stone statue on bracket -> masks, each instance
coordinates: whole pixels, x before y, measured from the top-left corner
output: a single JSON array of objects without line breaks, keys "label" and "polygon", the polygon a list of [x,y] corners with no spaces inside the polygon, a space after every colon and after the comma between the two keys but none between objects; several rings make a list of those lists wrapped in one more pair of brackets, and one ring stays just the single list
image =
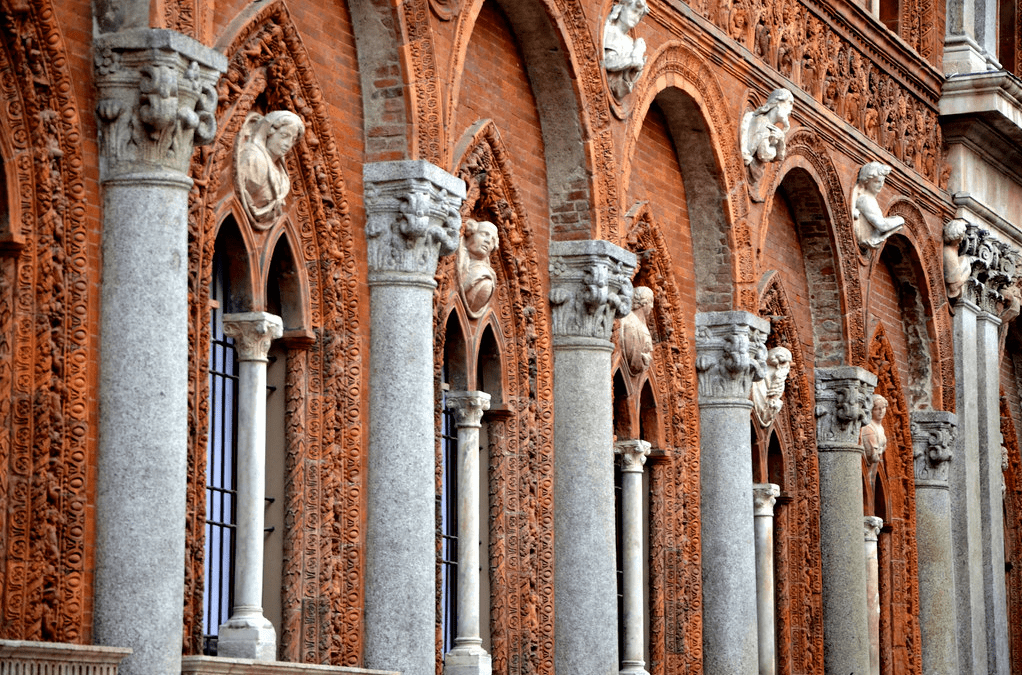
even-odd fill
[{"label": "stone statue on bracket", "polygon": [[646,62],[646,44],[642,38],[633,38],[628,35],[649,11],[646,0],[619,0],[612,9],[605,24],[603,45],[604,49],[603,65],[607,73],[609,88],[616,99],[620,100],[630,93]]},{"label": "stone statue on bracket", "polygon": [[961,295],[962,289],[972,273],[972,257],[961,253],[962,242],[966,235],[968,222],[962,219],[953,219],[944,226],[943,233],[943,256],[944,278],[948,299],[958,299]]},{"label": "stone statue on bracket", "polygon": [[901,229],[906,221],[900,216],[885,217],[878,204],[877,197],[884,185],[886,176],[892,171],[891,167],[875,161],[866,164],[860,169],[857,181],[852,193],[852,218],[855,235],[861,248],[878,249],[887,238]]},{"label": "stone statue on bracket", "polygon": [[786,154],[786,145],[785,136],[790,128],[789,116],[793,108],[794,96],[788,89],[778,88],[771,93],[764,104],[755,110],[747,112],[743,117],[740,135],[740,142],[743,159],[748,169],[750,183],[757,184],[761,178],[767,163],[784,161]]},{"label": "stone statue on bracket", "polygon": [[479,318],[488,306],[496,285],[496,275],[491,263],[490,256],[499,244],[497,227],[491,222],[466,219],[464,224],[463,237],[457,253],[456,265],[459,281],[460,292],[466,311],[470,318]]},{"label": "stone statue on bracket", "polygon": [[271,111],[264,116],[258,113],[249,113],[235,140],[234,159],[234,182],[236,194],[252,226],[259,230],[269,229],[281,216],[285,200],[290,190],[290,182],[284,157],[305,134],[305,126],[300,117],[289,110]]},{"label": "stone statue on bracket", "polygon": [[752,384],[751,397],[753,404],[753,418],[759,427],[763,429],[769,429],[783,405],[782,398],[785,390],[786,380],[791,368],[792,354],[790,350],[784,347],[778,346],[770,349],[767,354],[766,361],[766,370],[764,378]]},{"label": "stone statue on bracket", "polygon": [[887,437],[882,423],[888,408],[888,401],[882,395],[873,395],[873,405],[870,422],[863,427],[860,434],[860,442],[863,446],[871,483],[875,479],[876,471],[886,449],[887,443]]},{"label": "stone statue on bracket", "polygon": [[618,332],[618,344],[621,355],[621,363],[626,374],[632,378],[638,378],[647,370],[651,362],[653,346],[651,334],[648,327],[648,320],[653,310],[654,294],[650,288],[638,285],[633,291],[631,312],[619,321]]}]

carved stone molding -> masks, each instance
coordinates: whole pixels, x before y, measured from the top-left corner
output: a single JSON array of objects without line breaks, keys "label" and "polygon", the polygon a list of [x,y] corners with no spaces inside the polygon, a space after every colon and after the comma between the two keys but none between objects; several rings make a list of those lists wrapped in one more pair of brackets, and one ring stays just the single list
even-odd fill
[{"label": "carved stone molding", "polygon": [[926,410],[911,412],[911,432],[913,448],[915,482],[917,486],[948,487],[950,461],[953,457],[953,446],[957,430],[957,416],[952,412]]},{"label": "carved stone molding", "polygon": [[283,333],[283,326],[282,319],[275,315],[264,312],[248,312],[244,313],[224,314],[223,319],[223,329],[225,336],[234,338],[239,361],[255,361],[266,362],[269,349],[273,340],[281,338]]},{"label": "carved stone molding", "polygon": [[780,488],[777,484],[768,483],[766,484],[753,484],[754,516],[759,516],[772,517],[774,514],[774,506],[778,497],[780,496]]},{"label": "carved stone molding", "polygon": [[859,443],[859,432],[870,420],[873,390],[877,381],[876,376],[862,368],[853,365],[816,369],[816,393],[817,443],[819,452],[834,451],[862,452],[862,447]]},{"label": "carved stone molding", "polygon": [[431,285],[439,257],[453,253],[459,247],[461,222],[460,207],[466,193],[464,181],[423,160],[402,160],[365,164],[363,170],[370,279],[382,273],[409,273],[427,276]]},{"label": "carved stone molding", "polygon": [[958,252],[961,258],[971,259],[972,273],[962,288],[962,298],[979,306],[982,311],[998,314],[998,305],[1007,305],[1009,301],[1004,294],[1022,270],[1022,257],[1017,249],[993,236],[990,232],[973,224],[968,224]]},{"label": "carved stone molding", "polygon": [[770,325],[768,320],[747,312],[730,311],[701,313],[696,314],[696,347],[697,351],[696,368],[698,379],[700,405],[719,399],[736,399],[744,402],[749,399],[753,383],[765,377],[767,350],[765,344]]},{"label": "carved stone molding", "polygon": [[457,428],[474,427],[480,427],[483,413],[490,408],[490,394],[480,391],[451,391],[446,394],[445,399],[447,407],[454,415]]},{"label": "carved stone molding", "polygon": [[628,473],[642,473],[644,464],[651,451],[651,443],[643,440],[624,440],[615,442],[614,447],[614,453],[621,457],[621,471]]},{"label": "carved stone molding", "polygon": [[550,246],[551,302],[553,323],[552,328],[555,339],[576,337],[610,340],[615,318],[623,318],[631,311],[632,289],[631,276],[636,264],[636,255],[609,242],[600,240],[553,242]]},{"label": "carved stone molding", "polygon": [[99,126],[101,173],[103,181],[128,173],[164,169],[183,173],[187,172],[194,145],[208,144],[216,133],[217,80],[228,64],[223,55],[182,34],[163,29],[134,29],[97,37],[94,46],[96,86],[98,91],[96,115]]},{"label": "carved stone molding", "polygon": [[877,541],[879,533],[883,526],[883,521],[881,518],[874,516],[865,516],[863,524],[864,528],[864,537],[865,541]]}]

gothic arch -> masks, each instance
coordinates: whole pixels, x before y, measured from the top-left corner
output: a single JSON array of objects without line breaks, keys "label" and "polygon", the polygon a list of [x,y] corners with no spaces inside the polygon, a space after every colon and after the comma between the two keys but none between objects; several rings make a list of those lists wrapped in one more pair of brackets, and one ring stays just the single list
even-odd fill
[{"label": "gothic arch", "polygon": [[362,495],[363,457],[362,400],[363,372],[360,349],[359,272],[339,151],[328,124],[329,114],[306,51],[282,0],[277,0],[253,12],[219,45],[230,61],[226,77],[237,86],[220,90],[217,139],[194,155],[191,171],[196,183],[189,204],[189,284],[191,297],[190,370],[192,399],[190,421],[188,560],[192,561],[186,573],[185,639],[188,650],[196,650],[201,632],[202,572],[202,540],[205,439],[209,402],[204,382],[209,340],[207,314],[216,208],[230,169],[233,141],[249,111],[260,102],[270,109],[288,109],[305,119],[306,134],[287,158],[292,180],[289,215],[300,238],[291,251],[307,275],[311,340],[288,354],[286,380],[285,510],[292,524],[285,533],[284,614],[279,637],[284,660],[357,666],[362,660]]},{"label": "gothic arch", "polygon": [[[703,59],[680,42],[669,42],[658,49],[650,58],[632,94],[633,108],[628,120],[620,171],[623,178],[622,195],[627,193],[633,155],[648,110],[655,100],[663,109],[676,146],[699,150],[698,158],[678,155],[684,178],[691,207],[706,212],[698,218],[691,218],[696,265],[707,259],[705,273],[696,273],[701,278],[729,279],[732,287],[727,289],[715,288],[712,294],[704,291],[701,283],[697,289],[697,303],[700,311],[728,310],[734,308],[751,310],[755,308],[755,274],[747,219],[750,207],[747,192],[741,189],[745,175],[745,168],[731,135],[734,128],[723,93],[713,72]],[[693,123],[701,129],[691,132]],[[716,254],[717,249],[728,253]]]},{"label": "gothic arch", "polygon": [[80,114],[66,46],[50,0],[31,0],[6,9],[0,35],[0,135],[10,216],[0,240],[0,399],[9,403],[0,407],[0,499],[5,504],[0,517],[0,549],[6,552],[0,563],[0,637],[88,644],[91,640],[91,570],[94,566],[88,505],[94,502],[94,476],[89,467],[96,447],[87,430],[97,419],[96,399],[88,383],[97,381],[96,364],[85,356],[95,346],[97,291],[89,281],[99,270],[93,253],[101,245],[94,219],[88,216]]}]

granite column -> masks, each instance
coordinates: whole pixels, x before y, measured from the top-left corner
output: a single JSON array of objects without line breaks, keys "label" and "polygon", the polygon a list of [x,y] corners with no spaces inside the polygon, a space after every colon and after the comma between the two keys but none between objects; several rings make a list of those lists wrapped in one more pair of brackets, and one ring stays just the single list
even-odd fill
[{"label": "granite column", "polygon": [[408,675],[435,675],[435,458],[433,340],[433,308],[434,276],[439,256],[455,252],[460,238],[460,205],[466,191],[463,181],[422,160],[369,163],[363,167],[370,295],[369,426],[365,592],[365,667],[374,669],[399,670]]},{"label": "granite column", "polygon": [[643,576],[644,565],[643,552],[642,486],[643,467],[652,445],[643,440],[625,440],[614,443],[614,452],[620,456],[621,470],[620,514],[622,551],[621,556],[623,572],[622,586],[623,604],[623,615],[622,620],[624,652],[621,656],[621,675],[648,675],[644,660],[645,639],[644,635]]},{"label": "granite column", "polygon": [[619,675],[616,564],[616,536],[613,487],[613,424],[611,372],[612,343],[610,339],[615,318],[626,316],[631,311],[631,275],[636,263],[635,255],[603,240],[552,242],[550,246],[551,301],[554,357],[554,421],[555,635],[555,667],[558,672],[594,675]]},{"label": "granite column", "polygon": [[878,537],[883,525],[883,520],[874,516],[865,516],[863,525],[865,553],[867,617],[869,630],[869,651],[870,675],[880,675],[880,606],[879,583]]},{"label": "granite column", "polygon": [[119,668],[124,675],[179,675],[181,666],[184,585],[188,423],[188,193],[192,183],[188,175],[193,146],[211,141],[215,133],[216,79],[226,68],[226,57],[175,31],[142,28],[97,35],[94,44],[100,174],[103,191],[103,222],[99,394],[99,445],[96,498],[96,554],[93,638],[96,644],[133,649]]},{"label": "granite column", "polygon": [[758,663],[758,635],[756,561],[753,509],[750,418],[753,403],[749,400],[753,382],[764,377],[766,355],[765,340],[770,328],[768,320],[746,312],[734,311],[696,314],[696,340],[700,422],[700,479],[704,646],[704,674],[709,675],[727,675],[756,672]]},{"label": "granite column", "polygon": [[753,485],[757,600],[759,675],[775,675],[776,664],[774,556],[774,506],[780,491],[779,485],[767,483]]}]

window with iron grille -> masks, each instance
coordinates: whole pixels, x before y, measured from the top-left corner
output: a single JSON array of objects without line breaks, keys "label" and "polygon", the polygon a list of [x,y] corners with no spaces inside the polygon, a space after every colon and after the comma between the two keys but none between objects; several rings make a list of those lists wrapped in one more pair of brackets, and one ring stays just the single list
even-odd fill
[{"label": "window with iron grille", "polygon": [[453,416],[448,410],[444,399],[442,419],[441,442],[441,485],[437,500],[437,518],[440,547],[438,562],[440,582],[440,615],[443,654],[447,653],[454,647],[457,625],[457,468],[458,439]]}]

